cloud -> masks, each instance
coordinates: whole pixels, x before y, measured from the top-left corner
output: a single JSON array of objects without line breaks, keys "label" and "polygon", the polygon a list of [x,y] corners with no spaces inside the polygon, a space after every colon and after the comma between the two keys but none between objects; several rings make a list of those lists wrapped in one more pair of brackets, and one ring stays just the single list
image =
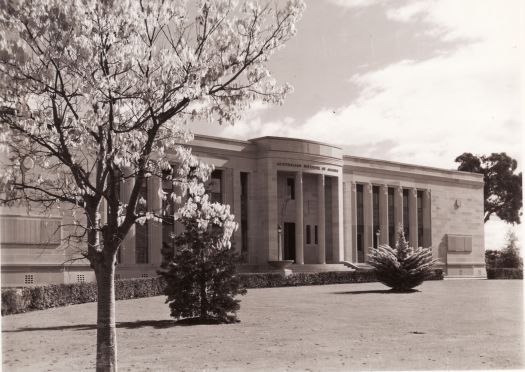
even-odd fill
[{"label": "cloud", "polygon": [[[459,47],[425,60],[402,60],[378,70],[352,75],[348,81],[361,91],[357,99],[336,109],[326,107],[301,123],[283,119],[264,123],[256,115],[235,125],[223,134],[237,136],[271,134],[319,140],[343,145],[352,152],[353,148],[359,149],[361,156],[375,155],[387,159],[450,168],[455,167],[454,158],[465,151],[481,154],[504,151],[515,157],[520,157],[521,139],[517,134],[521,129],[520,65],[519,60],[519,20],[516,2],[497,3],[477,1],[473,2],[440,1],[410,2],[398,7],[384,9],[386,16],[399,22],[423,22],[422,32],[433,33],[441,40],[456,41],[463,40]],[[378,2],[344,1],[345,6],[363,6]],[[382,150],[381,146],[384,142],[390,144]]]},{"label": "cloud", "polygon": [[362,8],[381,3],[385,1],[386,0],[328,0],[329,2],[342,7],[349,8]]}]

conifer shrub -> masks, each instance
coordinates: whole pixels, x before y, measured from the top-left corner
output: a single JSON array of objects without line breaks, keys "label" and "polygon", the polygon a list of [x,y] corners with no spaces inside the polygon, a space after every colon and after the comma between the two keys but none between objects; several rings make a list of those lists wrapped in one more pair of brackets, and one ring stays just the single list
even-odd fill
[{"label": "conifer shrub", "polygon": [[175,237],[175,252],[163,250],[165,268],[158,273],[165,279],[167,284],[163,293],[167,296],[166,302],[171,310],[171,316],[177,319],[188,318],[204,323],[212,321],[228,323],[238,321],[236,314],[240,307],[240,300],[234,297],[246,294],[246,289],[241,288],[239,279],[235,274],[235,267],[238,257],[231,245],[230,239],[237,225],[234,221],[234,216],[230,214],[229,206],[216,202],[211,202],[209,194],[205,192],[200,175],[190,172],[189,176],[190,180],[187,192],[188,197],[184,206],[179,209],[176,219],[184,226],[185,231]]},{"label": "conifer shrub", "polygon": [[371,248],[368,263],[374,267],[377,280],[397,292],[408,292],[419,285],[424,281],[431,278],[434,274],[433,266],[436,261],[432,259],[432,252],[430,248],[414,248],[409,246],[409,242],[405,238],[404,233],[401,227],[398,233],[398,239],[395,248],[385,245],[381,245],[377,248]]}]

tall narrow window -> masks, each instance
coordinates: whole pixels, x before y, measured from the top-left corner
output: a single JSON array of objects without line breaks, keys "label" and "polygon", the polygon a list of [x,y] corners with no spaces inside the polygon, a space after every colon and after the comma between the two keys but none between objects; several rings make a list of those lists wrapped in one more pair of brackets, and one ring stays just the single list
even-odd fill
[{"label": "tall narrow window", "polygon": [[372,198],[373,220],[373,246],[377,248],[378,246],[379,240],[378,242],[380,226],[379,221],[379,194],[380,190],[379,186],[373,186],[372,189]]},{"label": "tall narrow window", "polygon": [[163,172],[162,183],[162,187],[165,197],[162,201],[162,255],[164,260],[169,262],[169,258],[173,257],[175,248],[174,239],[174,226],[175,222],[174,218],[175,210],[175,203],[173,199],[173,169]]},{"label": "tall narrow window", "polygon": [[315,225],[314,228],[314,244],[319,244],[318,241],[318,225]]},{"label": "tall narrow window", "polygon": [[214,170],[211,175],[211,177],[208,183],[207,191],[210,193],[210,200],[213,202],[217,202],[222,203],[222,170]]},{"label": "tall narrow window", "polygon": [[248,172],[240,172],[241,190],[241,241],[242,245],[241,250],[241,257],[243,262],[247,262],[248,248]]},{"label": "tall narrow window", "polygon": [[395,189],[393,188],[388,188],[388,230],[389,244],[391,247],[395,247],[396,239],[396,235],[397,233],[395,223],[395,212],[394,201]]},{"label": "tall narrow window", "polygon": [[287,199],[291,200],[295,200],[295,179],[291,178],[287,178]]},{"label": "tall narrow window", "polygon": [[[138,223],[135,224],[135,236],[136,240],[135,247],[135,262],[138,264],[145,264],[149,262],[148,247],[148,220],[142,224]],[[149,179],[145,178],[141,186],[139,196],[139,201],[137,205],[137,211],[139,214],[147,211],[148,190],[147,183]]]},{"label": "tall narrow window", "polygon": [[418,246],[423,246],[424,242],[423,241],[423,231],[424,227],[423,222],[423,191],[418,190],[417,193],[417,226],[418,232],[417,230],[418,240]]},{"label": "tall narrow window", "polygon": [[357,219],[356,224],[357,230],[356,228],[357,237],[356,235],[357,244],[358,262],[364,262],[364,216],[363,211],[364,213],[363,206],[363,184],[356,184],[356,209]]},{"label": "tall narrow window", "polygon": [[311,227],[310,225],[306,225],[306,244],[311,244]]},{"label": "tall narrow window", "polygon": [[407,189],[403,189],[403,229],[406,241],[407,240],[409,239],[409,224],[410,226],[409,217],[409,190]]},{"label": "tall narrow window", "polygon": [[[122,173],[116,171],[117,175],[117,183],[115,191],[115,199],[119,201],[119,203],[122,203],[121,198],[121,191],[120,189],[122,186],[123,177],[122,179]],[[122,246],[122,241],[117,250],[116,257],[117,264],[123,263],[122,262],[122,256],[121,252],[123,247]]]}]

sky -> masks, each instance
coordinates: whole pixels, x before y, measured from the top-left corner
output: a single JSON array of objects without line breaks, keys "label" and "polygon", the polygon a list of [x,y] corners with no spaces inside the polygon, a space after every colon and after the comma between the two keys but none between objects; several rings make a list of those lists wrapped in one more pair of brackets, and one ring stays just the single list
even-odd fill
[{"label": "sky", "polygon": [[[198,133],[238,139],[247,139],[268,135],[301,138],[326,142],[343,147],[345,154],[453,169],[458,168],[453,159],[464,152],[479,154],[504,151],[521,163],[523,140],[523,78],[520,73],[523,28],[519,23],[524,8],[520,1],[506,0],[306,0],[307,9],[297,27],[299,32],[270,62],[271,71],[278,81],[290,83],[295,89],[281,106],[268,106],[256,101],[237,124],[217,128],[216,124],[198,124],[193,130]],[[492,249],[503,247],[506,230],[513,228],[521,239],[523,235],[521,226],[512,227],[494,217],[485,224],[485,248]]]}]

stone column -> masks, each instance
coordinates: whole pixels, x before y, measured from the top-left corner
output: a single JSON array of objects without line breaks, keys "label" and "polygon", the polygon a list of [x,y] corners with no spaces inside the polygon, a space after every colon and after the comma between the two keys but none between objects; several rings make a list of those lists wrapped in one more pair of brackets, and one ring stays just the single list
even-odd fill
[{"label": "stone column", "polygon": [[[161,250],[162,244],[162,223],[149,220],[148,223],[148,237],[149,263],[158,266],[161,264],[162,260]],[[162,208],[162,200],[160,192],[162,185],[161,177],[153,176],[148,179],[148,209],[153,212],[159,214]]]},{"label": "stone column", "polygon": [[399,187],[395,187],[394,196],[394,215],[395,219],[394,223],[395,233],[395,238],[394,240],[396,244],[397,242],[399,230],[404,225],[403,218],[403,191],[402,187],[398,186]]},{"label": "stone column", "polygon": [[[264,249],[268,249],[267,260],[278,260],[278,234],[277,230],[278,226],[278,174],[271,160],[272,159],[266,159],[266,174],[262,174],[262,182],[259,186],[259,191],[267,196],[263,200],[262,210],[267,209],[267,217],[263,214],[260,218],[261,224],[260,228],[263,234],[267,234],[268,238],[267,242],[263,240],[260,243],[261,252],[256,252],[256,254],[262,254]],[[268,219],[265,225],[264,218],[269,218]]]},{"label": "stone column", "polygon": [[337,178],[336,188],[337,188],[333,194],[337,195],[336,201],[337,211],[337,224],[336,228],[337,232],[337,240],[336,238],[337,246],[337,251],[333,258],[335,263],[339,263],[345,259],[344,234],[344,208],[343,210],[344,196],[343,181],[342,172]]},{"label": "stone column", "polygon": [[351,239],[352,253],[351,262],[358,262],[357,241],[357,189],[356,191],[357,186],[356,182],[352,180],[351,185],[350,197],[351,201],[351,216],[352,220],[351,233]]},{"label": "stone column", "polygon": [[363,203],[364,225],[364,240],[363,238],[364,246],[364,256],[366,261],[369,252],[369,248],[373,246],[373,236],[375,232],[373,230],[373,202],[372,183],[365,184],[363,195]]},{"label": "stone column", "polygon": [[325,214],[325,178],[324,174],[318,174],[318,218],[319,224],[318,239],[318,264],[326,264],[326,249],[325,245],[326,241],[325,236],[326,232],[326,228],[325,223],[326,223]]},{"label": "stone column", "polygon": [[389,234],[388,227],[389,222],[388,219],[388,187],[389,186],[385,185],[380,186],[379,201],[379,221],[380,229],[379,244],[388,244],[388,232]]},{"label": "stone column", "polygon": [[301,170],[295,174],[295,185],[296,207],[296,247],[296,257],[295,264],[304,264],[304,256],[303,252],[304,246],[304,236],[303,232],[304,226],[303,219],[304,215],[303,208],[303,176]]},{"label": "stone column", "polygon": [[344,215],[343,219],[344,239],[344,260],[352,262],[353,253],[352,227],[353,221],[352,196],[352,187],[350,183],[344,181],[343,186],[343,211]]},{"label": "stone column", "polygon": [[423,247],[427,248],[432,246],[431,229],[431,199],[430,190],[428,189],[423,192],[422,206],[423,208],[423,242],[419,242]]},{"label": "stone column", "polygon": [[409,235],[408,239],[411,247],[418,247],[418,236],[417,231],[418,227],[417,220],[417,191],[415,188],[411,188],[409,192],[409,222],[408,220],[409,226]]}]

